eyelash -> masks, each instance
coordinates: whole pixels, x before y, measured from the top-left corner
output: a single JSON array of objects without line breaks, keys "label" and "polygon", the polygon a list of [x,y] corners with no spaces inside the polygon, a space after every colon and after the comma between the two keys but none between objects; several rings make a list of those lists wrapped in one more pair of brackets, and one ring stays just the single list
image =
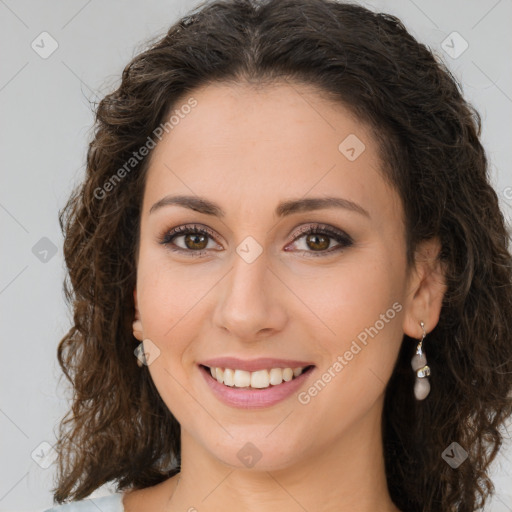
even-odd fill
[{"label": "eyelash", "polygon": [[[315,224],[306,228],[302,228],[294,233],[292,243],[310,234],[319,234],[326,235],[340,244],[340,246],[319,252],[299,250],[301,252],[308,255],[307,257],[320,257],[329,255],[333,253],[338,252],[353,245],[353,240],[344,232],[332,227],[322,224]],[[159,239],[159,243],[165,246],[170,250],[174,252],[178,252],[193,257],[200,257],[206,254],[210,250],[206,249],[199,251],[195,251],[172,246],[174,238],[185,236],[189,234],[200,234],[209,235],[215,242],[215,236],[213,232],[207,228],[194,225],[184,225],[173,229],[163,234]]]}]

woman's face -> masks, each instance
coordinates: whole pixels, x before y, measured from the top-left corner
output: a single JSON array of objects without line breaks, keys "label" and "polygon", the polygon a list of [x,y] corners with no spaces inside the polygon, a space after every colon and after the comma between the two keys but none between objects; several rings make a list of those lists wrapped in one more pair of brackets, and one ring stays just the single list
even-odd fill
[{"label": "woman's face", "polygon": [[[382,179],[377,147],[368,130],[342,107],[299,85],[282,84],[257,90],[248,86],[216,84],[194,91],[194,108],[175,107],[182,115],[154,149],[144,191],[135,297],[136,313],[135,330],[141,331],[149,361],[148,369],[161,397],[182,426],[182,433],[197,449],[231,466],[279,469],[321,453],[336,453],[336,446],[352,448],[378,432],[384,389],[393,369],[404,331],[415,338],[420,336],[419,318],[413,316],[415,282],[407,278],[404,222],[400,198]],[[202,366],[217,358],[239,358],[210,364],[239,372],[222,372],[229,385],[215,381]],[[276,369],[314,366],[289,382],[290,372]],[[174,196],[190,196],[189,206],[170,201]],[[182,233],[195,226],[208,233]],[[304,234],[309,227],[318,227],[319,233]],[[328,197],[337,198],[331,204],[318,202]],[[255,361],[261,358],[286,361]],[[256,388],[243,387],[250,381]],[[269,379],[276,383],[266,388]]]}]

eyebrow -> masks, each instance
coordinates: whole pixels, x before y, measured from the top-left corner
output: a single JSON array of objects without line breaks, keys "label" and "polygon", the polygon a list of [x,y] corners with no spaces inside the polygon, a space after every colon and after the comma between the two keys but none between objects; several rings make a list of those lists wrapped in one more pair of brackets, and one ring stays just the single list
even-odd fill
[{"label": "eyebrow", "polygon": [[[327,197],[294,199],[284,201],[278,204],[274,214],[281,218],[296,213],[329,208],[341,208],[356,212],[370,218],[368,211],[358,204],[347,199],[327,196]],[[159,200],[150,208],[149,213],[150,214],[166,206],[175,205],[190,209],[208,215],[215,216],[221,218],[225,217],[225,211],[217,204],[203,197],[186,195],[170,196],[168,195]]]}]

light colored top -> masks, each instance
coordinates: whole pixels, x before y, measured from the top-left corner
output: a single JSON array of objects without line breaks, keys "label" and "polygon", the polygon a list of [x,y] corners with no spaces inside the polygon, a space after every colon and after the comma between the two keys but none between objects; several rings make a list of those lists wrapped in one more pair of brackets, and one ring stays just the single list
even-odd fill
[{"label": "light colored top", "polygon": [[68,503],[57,505],[55,507],[48,509],[42,512],[124,512],[122,501],[124,493],[117,493],[97,498],[89,498]]}]

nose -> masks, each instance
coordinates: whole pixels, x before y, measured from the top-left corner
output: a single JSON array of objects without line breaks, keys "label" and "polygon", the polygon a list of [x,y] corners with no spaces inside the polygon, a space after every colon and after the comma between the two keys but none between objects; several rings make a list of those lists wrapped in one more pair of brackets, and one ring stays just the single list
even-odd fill
[{"label": "nose", "polygon": [[234,259],[233,267],[218,288],[218,298],[214,316],[214,325],[219,328],[230,333],[232,337],[244,341],[255,341],[270,336],[283,329],[287,321],[285,302],[286,288],[268,265],[265,251],[254,261],[249,263],[237,255]]}]

